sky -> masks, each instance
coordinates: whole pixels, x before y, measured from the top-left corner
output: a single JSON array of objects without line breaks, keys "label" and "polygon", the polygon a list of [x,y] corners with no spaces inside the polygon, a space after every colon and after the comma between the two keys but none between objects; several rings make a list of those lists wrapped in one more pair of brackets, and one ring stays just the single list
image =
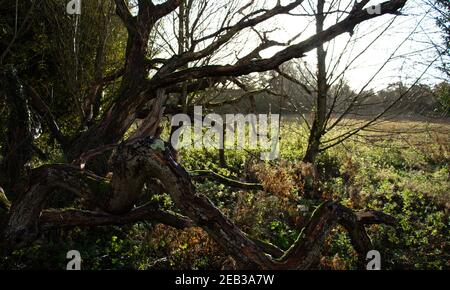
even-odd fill
[{"label": "sky", "polygon": [[[436,59],[436,50],[430,42],[438,43],[442,41],[440,31],[435,24],[435,20],[431,16],[428,6],[424,5],[422,0],[410,0],[404,10],[404,16],[384,15],[360,24],[352,37],[347,33],[326,44],[328,55],[327,61],[333,68],[338,59],[342,60],[336,70],[338,75],[348,65],[348,61],[352,59],[368,47],[368,49],[355,60],[347,70],[344,77],[354,89],[365,88],[384,88],[386,84],[401,81],[409,84],[414,82],[420,77],[421,83],[433,84],[442,80],[442,74],[433,66],[427,69],[428,65]],[[304,19],[300,16],[284,16],[279,21],[286,38],[296,35],[300,29],[308,25],[308,19]],[[311,65],[315,65],[315,52],[311,51],[304,59]],[[308,29],[310,35],[315,32],[314,21]],[[274,53],[277,49],[264,52],[263,56],[268,57]],[[331,18],[326,25],[336,24],[336,19]],[[384,1],[372,1],[368,4],[374,5]],[[350,39],[352,44],[345,46]],[[345,52],[341,58],[338,58],[344,50]],[[377,72],[382,66],[383,68],[377,75]],[[278,36],[282,35],[281,31]],[[378,37],[377,41],[373,42]]]},{"label": "sky", "polygon": [[[443,75],[434,66],[428,67],[430,63],[436,59],[436,51],[431,43],[442,43],[441,32],[436,25],[428,6],[423,3],[430,0],[408,0],[406,7],[401,11],[405,14],[401,16],[385,15],[359,24],[351,37],[348,33],[342,35],[325,45],[328,52],[327,60],[329,68],[335,67],[334,76],[338,76],[345,70],[344,77],[352,88],[357,90],[371,88],[380,89],[391,83],[400,82],[412,85],[420,76],[420,82],[431,85],[442,81]],[[298,35],[292,44],[302,41],[315,33],[315,26],[314,17],[305,15],[314,12],[316,0],[304,0],[301,6],[290,12],[298,15],[283,15],[275,17],[255,27],[257,31],[266,33],[268,39],[280,42],[286,42]],[[252,6],[245,10],[246,14],[262,7],[271,8],[276,5],[277,0],[217,0],[209,3],[211,9],[206,11],[207,18],[203,24],[205,34],[215,32],[220,25],[227,10],[232,6],[237,10],[251,1]],[[210,64],[228,64],[235,63],[236,59],[250,52],[259,42],[259,36],[251,29],[247,29],[218,52]],[[348,14],[335,11],[348,11],[352,6],[354,0],[327,0],[325,10],[330,7],[330,3],[334,3],[330,11],[336,12],[328,15],[325,24],[326,28],[341,20]],[[173,24],[177,16],[173,14],[166,19],[164,41],[172,42],[176,48],[173,31],[177,26]],[[315,51],[311,51],[300,61],[305,61],[313,71],[315,67]],[[273,47],[262,52],[261,56],[265,58],[269,57],[285,47]],[[380,0],[372,0],[367,6],[384,2]],[[283,6],[294,0],[281,0]],[[243,16],[238,14],[236,20]]]}]

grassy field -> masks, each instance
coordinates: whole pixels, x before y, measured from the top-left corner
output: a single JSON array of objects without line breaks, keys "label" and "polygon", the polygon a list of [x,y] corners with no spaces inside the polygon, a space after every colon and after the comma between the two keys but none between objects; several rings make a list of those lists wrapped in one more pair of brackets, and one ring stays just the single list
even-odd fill
[{"label": "grassy field", "polygon": [[[319,185],[324,198],[333,199],[354,209],[372,209],[381,210],[396,217],[400,223],[397,228],[375,225],[368,228],[375,249],[382,254],[382,269],[450,269],[450,177],[449,166],[450,154],[449,123],[426,123],[422,121],[397,120],[383,122],[335,147],[329,149],[319,157],[318,168],[320,175]],[[270,242],[285,250],[293,243],[301,228],[318,203],[303,194],[309,181],[299,175],[306,167],[300,161],[306,146],[305,131],[294,119],[283,122],[281,141],[281,158],[271,163],[260,162],[257,152],[241,151],[226,151],[227,169],[219,166],[218,152],[202,150],[180,151],[181,162],[188,170],[207,169],[237,180],[262,183],[264,190],[239,190],[208,180],[196,180],[198,191],[206,195],[228,216],[250,235]],[[65,254],[68,247],[84,252],[83,263],[85,269],[210,269],[233,268],[233,263],[201,229],[195,228],[182,231],[165,226],[140,223],[123,229],[109,227],[93,229],[77,229],[52,233],[31,249],[17,251],[3,264],[9,268],[58,267],[54,265],[65,265]],[[322,259],[316,267],[320,269],[354,269],[356,265],[356,255],[344,230],[336,227],[326,241]],[[158,195],[153,198],[165,208],[175,210],[168,195]],[[347,126],[357,124],[360,120],[347,120]]]}]

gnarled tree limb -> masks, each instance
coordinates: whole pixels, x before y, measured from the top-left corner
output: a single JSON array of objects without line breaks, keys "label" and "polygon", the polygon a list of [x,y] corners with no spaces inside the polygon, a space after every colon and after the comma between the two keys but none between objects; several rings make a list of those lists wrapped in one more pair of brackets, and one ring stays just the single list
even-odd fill
[{"label": "gnarled tree limb", "polygon": [[91,226],[120,225],[124,225],[146,220],[164,224],[179,229],[183,229],[195,226],[191,220],[179,214],[158,209],[153,205],[146,205],[134,209],[127,213],[122,215],[112,215],[107,213],[74,209],[58,210],[47,210],[43,211],[39,219],[39,225],[41,230],[49,230],[59,228],[81,226]]},{"label": "gnarled tree limb", "polygon": [[[64,226],[122,224],[150,219],[180,228],[196,225],[204,229],[212,239],[236,259],[239,264],[249,268],[270,269],[308,269],[317,263],[326,237],[336,224],[341,224],[347,229],[355,249],[362,258],[371,247],[370,240],[365,231],[364,224],[386,222],[391,225],[396,221],[387,215],[375,211],[355,213],[350,209],[330,201],[325,202],[315,210],[306,226],[302,230],[296,242],[284,253],[275,247],[249,237],[215,207],[209,199],[196,192],[189,175],[173,158],[171,146],[158,139],[150,138],[142,138],[125,142],[118,147],[113,156],[113,177],[111,183],[106,183],[104,179],[87,172],[83,172],[79,168],[65,165],[43,167],[36,171],[27,193],[13,206],[6,234],[8,241],[21,244],[36,237],[40,230]],[[101,193],[103,210],[108,213],[75,210],[51,211],[43,211],[47,199],[54,188],[61,188],[89,195]],[[160,180],[165,189],[170,195],[175,204],[187,217],[161,211],[149,206],[133,209],[140,196],[146,181],[153,178]]]},{"label": "gnarled tree limb", "polygon": [[[173,159],[169,145],[159,140],[145,138],[120,146],[116,153],[120,158],[115,159],[115,168],[118,168],[118,175],[123,175],[118,179],[122,182],[133,176],[134,172],[138,171],[147,178],[156,178],[160,180],[172,198],[178,208],[197,225],[201,227],[220,245],[225,249],[241,264],[262,269],[306,269],[312,266],[318,259],[325,237],[336,223],[342,223],[349,229],[353,231],[352,238],[357,242],[362,239],[361,246],[357,251],[361,253],[369,247],[370,240],[366,239],[365,231],[361,233],[361,237],[357,237],[357,231],[364,230],[351,210],[332,202],[325,202],[317,209],[295,243],[281,258],[275,259],[266,254],[261,248],[226,217],[204,196],[197,193],[187,172]],[[113,205],[117,205],[121,201],[120,209],[131,207],[137,195],[114,189],[112,195]],[[113,179],[113,188],[114,184],[115,171]]]}]

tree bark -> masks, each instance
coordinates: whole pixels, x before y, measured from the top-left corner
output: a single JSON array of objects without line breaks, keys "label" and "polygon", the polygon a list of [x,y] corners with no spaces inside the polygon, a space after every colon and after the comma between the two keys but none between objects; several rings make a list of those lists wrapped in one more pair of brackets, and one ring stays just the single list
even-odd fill
[{"label": "tree bark", "polygon": [[22,85],[19,79],[18,72],[14,67],[11,67],[3,73],[7,104],[9,111],[7,122],[7,134],[6,145],[3,152],[4,160],[0,165],[0,169],[5,173],[6,180],[0,180],[10,194],[10,198],[14,198],[20,191],[19,185],[24,174],[26,164],[31,160],[33,149],[33,140],[30,110],[28,106],[28,102]]},{"label": "tree bark", "polygon": [[[303,161],[309,163],[314,163],[320,148],[321,138],[324,132],[327,108],[327,100],[328,90],[326,64],[326,52],[323,43],[317,47],[317,91],[314,120],[311,129],[306,152]],[[319,34],[323,32],[325,19],[324,10],[324,0],[318,0],[316,19],[316,33]]]}]

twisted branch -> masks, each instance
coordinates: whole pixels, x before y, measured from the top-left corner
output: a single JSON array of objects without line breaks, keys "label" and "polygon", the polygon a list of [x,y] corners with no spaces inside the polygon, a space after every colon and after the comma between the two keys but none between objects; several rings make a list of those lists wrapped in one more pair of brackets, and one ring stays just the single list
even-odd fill
[{"label": "twisted branch", "polygon": [[[61,165],[40,168],[35,172],[28,192],[15,203],[11,210],[11,215],[6,232],[7,239],[17,245],[35,239],[40,231],[61,227],[84,226],[120,225],[145,220],[160,222],[180,229],[193,226],[198,226],[205,230],[211,238],[236,259],[239,264],[246,268],[271,269],[309,269],[318,262],[325,239],[333,227],[337,224],[343,225],[349,233],[353,246],[361,258],[371,249],[371,243],[363,225],[379,223],[395,224],[395,219],[383,213],[372,211],[354,213],[351,209],[330,201],[325,202],[317,208],[293,245],[285,252],[270,244],[251,238],[242,231],[203,195],[197,193],[188,173],[176,162],[172,155],[171,146],[158,139],[148,138],[140,138],[119,145],[113,156],[113,176],[110,183],[99,177],[73,166]],[[99,195],[103,199],[101,204],[104,212],[75,210],[43,210],[50,195],[57,187],[86,195]],[[146,181],[152,178],[160,180],[165,189],[171,196],[175,204],[186,216],[162,211],[150,205],[132,209],[138,201]]]}]

